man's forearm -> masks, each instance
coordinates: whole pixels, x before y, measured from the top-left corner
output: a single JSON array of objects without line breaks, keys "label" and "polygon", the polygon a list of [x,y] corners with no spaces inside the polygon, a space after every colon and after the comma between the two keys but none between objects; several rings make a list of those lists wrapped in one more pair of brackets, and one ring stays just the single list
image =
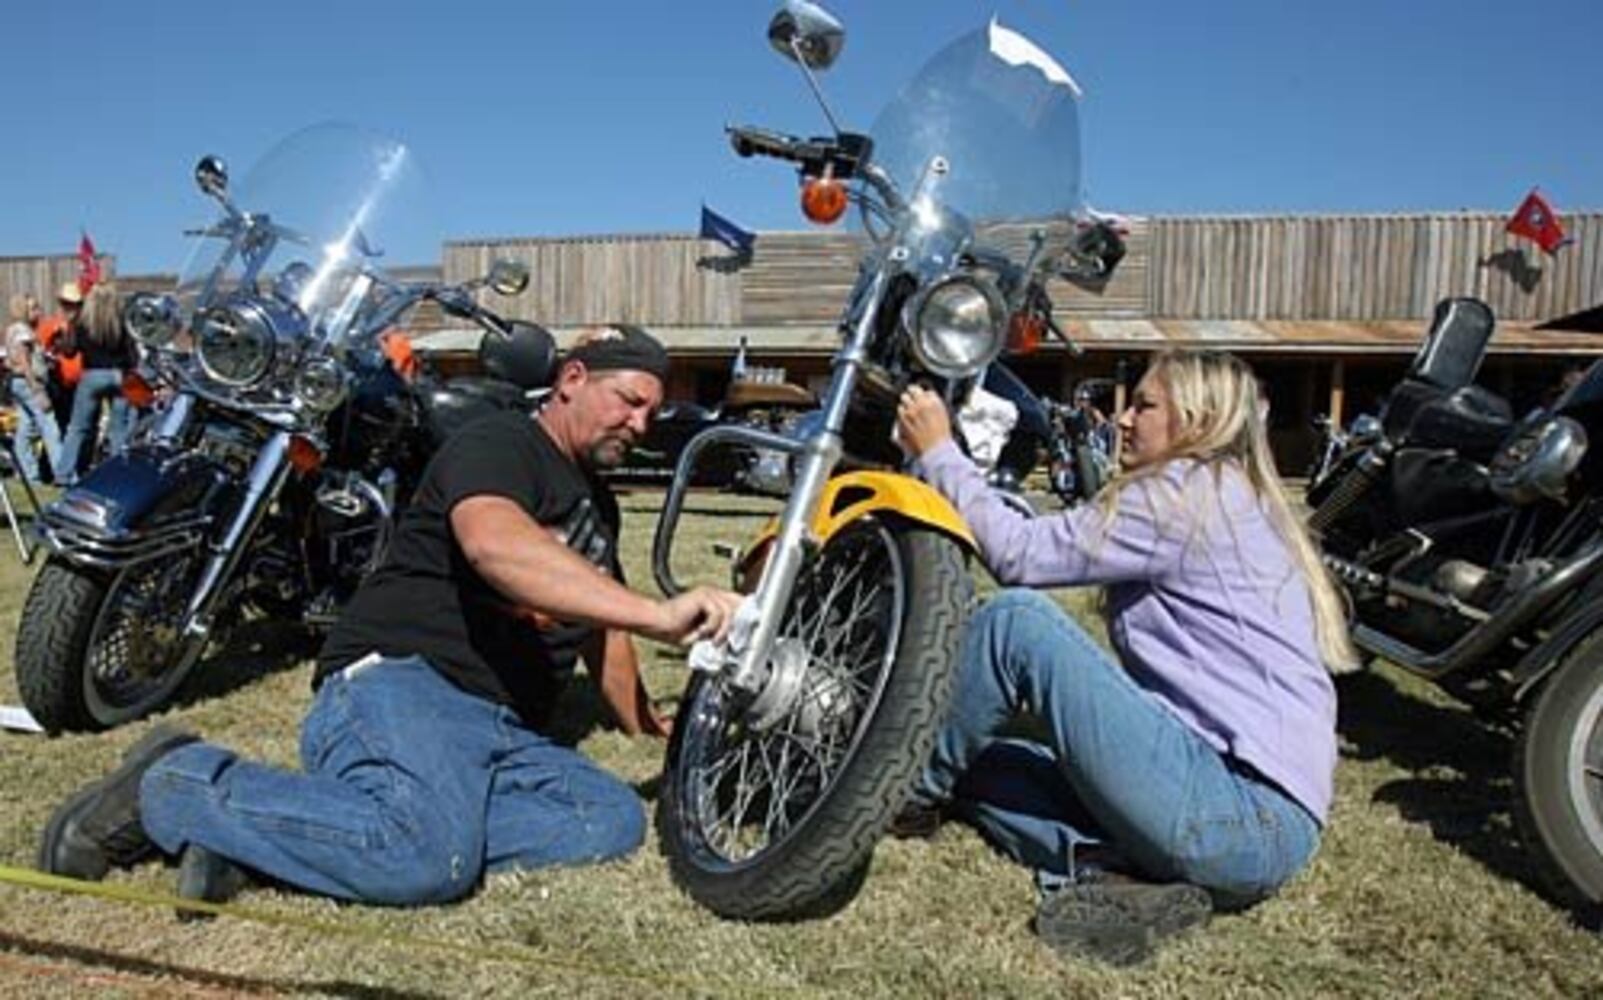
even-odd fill
[{"label": "man's forearm", "polygon": [[659,604],[623,586],[533,522],[508,501],[487,504],[475,497],[460,503],[450,516],[459,544],[477,574],[516,606],[563,621],[631,631],[648,631],[658,623]]}]

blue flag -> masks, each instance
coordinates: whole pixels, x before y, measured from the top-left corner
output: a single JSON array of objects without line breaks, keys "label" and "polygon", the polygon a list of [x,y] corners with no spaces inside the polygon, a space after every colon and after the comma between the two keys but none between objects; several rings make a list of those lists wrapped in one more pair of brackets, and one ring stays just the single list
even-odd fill
[{"label": "blue flag", "polygon": [[746,230],[729,220],[717,214],[703,204],[701,209],[700,238],[716,240],[735,252],[744,256],[752,253],[755,237],[754,233]]}]

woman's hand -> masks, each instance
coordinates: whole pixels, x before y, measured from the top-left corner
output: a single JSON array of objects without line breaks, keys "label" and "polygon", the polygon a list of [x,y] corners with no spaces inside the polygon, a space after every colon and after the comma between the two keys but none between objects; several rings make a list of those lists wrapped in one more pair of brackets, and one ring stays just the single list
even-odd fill
[{"label": "woman's hand", "polygon": [[898,441],[905,452],[911,457],[919,457],[929,450],[952,437],[950,417],[943,401],[936,393],[920,385],[911,385],[905,390],[898,404],[896,425]]}]

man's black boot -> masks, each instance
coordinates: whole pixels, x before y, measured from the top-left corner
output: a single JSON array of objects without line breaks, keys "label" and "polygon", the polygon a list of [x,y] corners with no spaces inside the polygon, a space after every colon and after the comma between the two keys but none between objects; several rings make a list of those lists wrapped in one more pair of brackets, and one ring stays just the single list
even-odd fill
[{"label": "man's black boot", "polygon": [[1042,940],[1064,954],[1091,958],[1121,966],[1135,965],[1149,958],[1163,940],[1206,922],[1212,911],[1211,897],[1203,888],[1187,883],[1155,884],[1122,877],[1087,881],[1067,886],[1044,897],[1037,910],[1035,928]]},{"label": "man's black boot", "polygon": [[[180,860],[177,883],[177,895],[183,899],[225,904],[239,894],[251,881],[246,871],[231,861],[199,845],[192,843],[185,847]],[[181,920],[192,921],[208,919],[213,915],[199,910],[179,909],[178,915]]]},{"label": "man's black boot", "polygon": [[54,811],[42,835],[38,859],[38,869],[54,874],[94,881],[102,879],[112,866],[130,866],[152,853],[154,847],[140,821],[138,794],[140,781],[147,770],[169,751],[198,740],[195,735],[159,725],[135,743],[126,753],[121,764],[108,775],[75,792]]}]

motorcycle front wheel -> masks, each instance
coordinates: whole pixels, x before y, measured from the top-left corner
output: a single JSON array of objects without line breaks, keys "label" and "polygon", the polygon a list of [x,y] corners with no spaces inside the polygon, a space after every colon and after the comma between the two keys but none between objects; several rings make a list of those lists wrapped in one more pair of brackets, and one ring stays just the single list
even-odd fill
[{"label": "motorcycle front wheel", "polygon": [[1516,817],[1521,834],[1545,881],[1563,903],[1580,911],[1603,909],[1603,629],[1582,640],[1537,693],[1519,735],[1514,766]]},{"label": "motorcycle front wheel", "polygon": [[734,692],[719,676],[697,675],[679,710],[670,745],[658,818],[662,843],[676,882],[693,898],[721,916],[749,920],[796,919],[830,912],[849,902],[865,875],[874,847],[927,759],[956,675],[958,644],[974,596],[963,549],[947,535],[896,519],[864,517],[835,534],[804,566],[786,608],[775,646],[773,675],[755,697]]},{"label": "motorcycle front wheel", "polygon": [[88,569],[56,556],[48,560],[34,580],[21,615],[15,646],[16,682],[25,707],[47,732],[102,730],[139,718],[167,703],[189,672],[181,657],[180,623],[200,570],[200,554],[188,553],[166,560],[152,560],[109,572]]}]

